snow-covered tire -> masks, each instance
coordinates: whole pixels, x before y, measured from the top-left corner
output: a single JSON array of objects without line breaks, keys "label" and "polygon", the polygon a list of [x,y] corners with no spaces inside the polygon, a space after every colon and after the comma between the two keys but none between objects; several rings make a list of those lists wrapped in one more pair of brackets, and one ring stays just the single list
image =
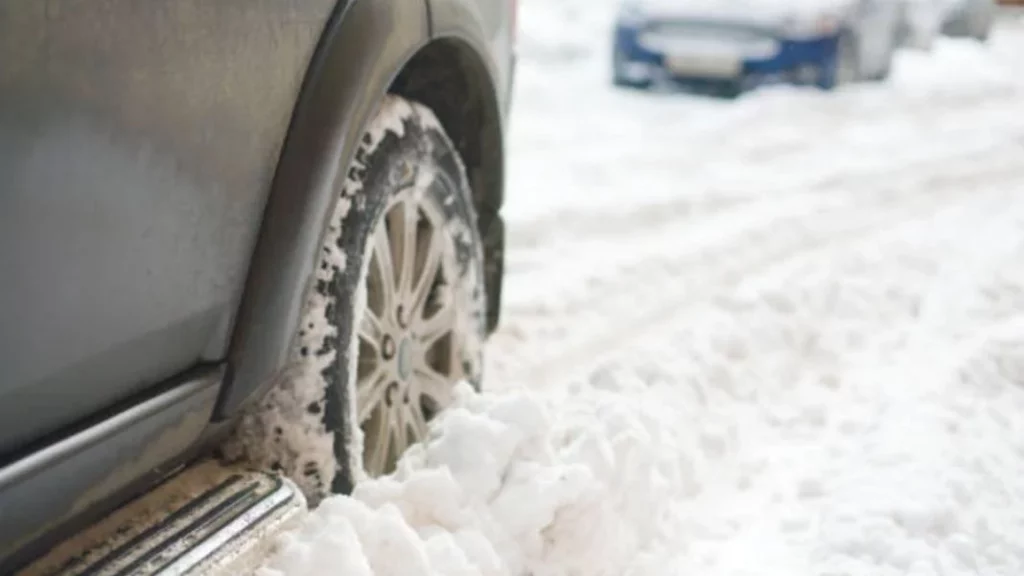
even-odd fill
[{"label": "snow-covered tire", "polygon": [[[416,437],[403,440],[423,440],[427,421],[452,398],[453,388],[461,380],[479,388],[486,326],[482,245],[467,177],[460,156],[430,109],[395,96],[387,96],[367,129],[338,189],[339,198],[325,233],[293,346],[290,368],[255,411],[244,416],[234,442],[252,464],[282,472],[297,482],[313,504],[329,493],[348,493],[360,479],[388,471],[364,465],[364,451],[377,448],[381,439],[361,425],[380,424],[384,414],[408,416]],[[394,263],[390,283],[385,281],[388,260]],[[376,386],[363,386],[369,381],[379,381]],[[363,407],[376,406],[368,415]],[[393,437],[384,435],[389,447]]]}]

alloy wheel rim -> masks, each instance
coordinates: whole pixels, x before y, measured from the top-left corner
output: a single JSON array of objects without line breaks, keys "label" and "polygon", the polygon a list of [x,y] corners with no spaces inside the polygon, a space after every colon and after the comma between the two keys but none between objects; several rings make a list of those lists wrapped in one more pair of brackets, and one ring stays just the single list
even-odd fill
[{"label": "alloy wheel rim", "polygon": [[358,422],[363,432],[363,463],[367,474],[373,477],[391,472],[408,446],[426,439],[430,419],[453,402],[453,386],[464,377],[460,354],[460,307],[456,305],[454,241],[445,230],[443,213],[429,197],[416,198],[410,190],[402,192],[391,201],[371,235],[370,262],[366,282],[367,303],[358,326],[357,398],[355,402]]}]

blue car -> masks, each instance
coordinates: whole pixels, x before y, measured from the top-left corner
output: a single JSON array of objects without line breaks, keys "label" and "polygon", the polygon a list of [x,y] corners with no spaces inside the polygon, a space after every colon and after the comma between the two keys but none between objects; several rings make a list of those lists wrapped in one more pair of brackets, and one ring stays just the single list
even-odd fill
[{"label": "blue car", "polygon": [[896,43],[896,16],[883,9],[886,0],[862,0],[851,4],[838,3],[809,5],[797,10],[766,7],[704,4],[674,0],[628,0],[622,4],[615,24],[613,58],[613,79],[616,85],[642,88],[664,82],[686,85],[728,96],[735,96],[760,84],[784,82],[831,89],[842,83],[865,79],[880,79],[886,77]]}]

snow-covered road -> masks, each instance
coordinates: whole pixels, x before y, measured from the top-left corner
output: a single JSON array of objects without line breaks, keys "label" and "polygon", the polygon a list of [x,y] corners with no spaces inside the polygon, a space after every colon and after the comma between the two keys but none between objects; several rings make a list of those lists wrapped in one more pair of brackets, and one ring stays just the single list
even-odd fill
[{"label": "snow-covered road", "polygon": [[409,453],[396,476],[361,485],[352,498],[330,498],[296,531],[280,538],[259,575],[337,575],[857,575],[1024,574],[1024,313],[1024,36],[1024,23],[1003,22],[989,46],[945,40],[931,54],[903,53],[890,83],[829,93],[773,88],[731,102],[613,90],[607,82],[605,49],[608,3],[589,0],[531,0],[522,3],[522,47],[510,139],[509,240],[502,326],[488,348],[487,393],[469,393],[433,428],[434,439]]}]

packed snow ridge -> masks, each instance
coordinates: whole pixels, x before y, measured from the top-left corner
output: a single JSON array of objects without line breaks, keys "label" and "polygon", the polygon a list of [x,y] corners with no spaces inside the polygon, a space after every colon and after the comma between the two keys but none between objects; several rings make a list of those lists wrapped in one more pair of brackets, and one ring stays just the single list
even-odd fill
[{"label": "packed snow ridge", "polygon": [[672,422],[677,416],[668,405],[646,396],[668,393],[639,386],[630,393],[593,390],[555,408],[527,392],[479,396],[464,386],[459,403],[435,426],[433,440],[410,451],[393,477],[362,483],[352,498],[329,498],[300,530],[283,538],[276,555],[259,574],[427,575],[584,574],[621,573],[653,539],[667,510],[662,506],[693,485],[692,473],[673,451]]}]

